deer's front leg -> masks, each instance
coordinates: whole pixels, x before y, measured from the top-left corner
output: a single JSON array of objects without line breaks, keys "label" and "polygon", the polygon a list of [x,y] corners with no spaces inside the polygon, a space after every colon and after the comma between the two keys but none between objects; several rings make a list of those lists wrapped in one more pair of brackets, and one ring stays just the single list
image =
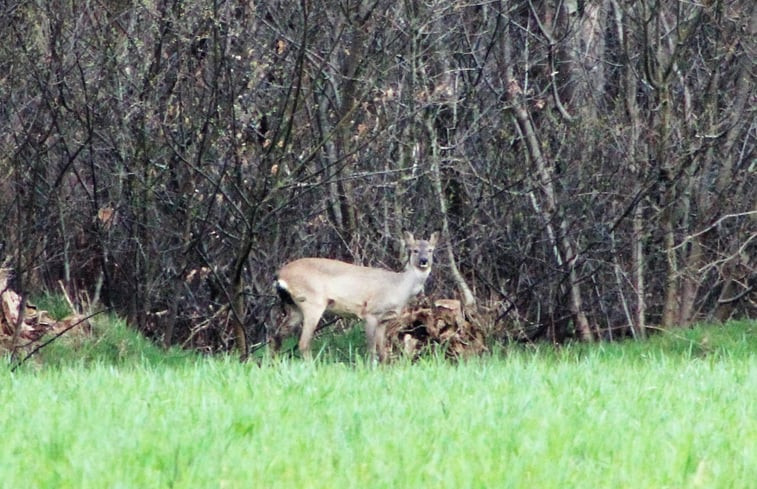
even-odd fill
[{"label": "deer's front leg", "polygon": [[364,318],[365,325],[366,341],[367,348],[369,357],[374,358],[376,354],[377,340],[377,332],[378,320],[375,316],[371,315],[366,315]]},{"label": "deer's front leg", "polygon": [[375,336],[375,341],[377,348],[378,358],[380,363],[384,363],[387,359],[386,346],[386,321],[379,321],[376,327]]}]

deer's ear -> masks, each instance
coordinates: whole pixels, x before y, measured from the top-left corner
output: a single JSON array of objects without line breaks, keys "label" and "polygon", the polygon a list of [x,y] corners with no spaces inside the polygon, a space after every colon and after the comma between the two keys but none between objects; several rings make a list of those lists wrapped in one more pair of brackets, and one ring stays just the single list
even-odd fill
[{"label": "deer's ear", "polygon": [[439,236],[439,231],[436,231],[432,233],[428,241],[431,246],[436,246]]},{"label": "deer's ear", "polygon": [[412,246],[413,243],[415,243],[415,239],[412,233],[406,230],[403,230],[403,238],[406,246]]}]

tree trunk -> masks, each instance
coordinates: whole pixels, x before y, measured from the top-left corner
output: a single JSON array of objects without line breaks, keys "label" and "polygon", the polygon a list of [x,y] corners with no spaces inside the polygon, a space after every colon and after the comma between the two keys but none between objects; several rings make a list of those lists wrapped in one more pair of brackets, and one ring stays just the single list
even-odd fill
[{"label": "tree trunk", "polygon": [[446,243],[447,256],[451,273],[454,281],[463,299],[463,304],[467,307],[475,306],[476,299],[462,274],[461,274],[457,265],[453,247],[450,241],[449,221],[447,213],[447,205],[446,200],[442,186],[440,166],[439,161],[441,157],[439,153],[438,143],[434,129],[432,120],[427,120],[427,128],[431,143],[432,152],[431,159],[431,178],[438,201],[440,214],[442,219],[442,235]]},{"label": "tree trunk", "polygon": [[[583,310],[582,294],[575,267],[578,258],[568,235],[568,226],[564,216],[559,214],[551,172],[542,151],[530,118],[522,98],[522,91],[514,77],[508,77],[508,94],[518,126],[524,137],[530,160],[534,163],[540,190],[543,196],[544,207],[538,207],[542,214],[542,218],[552,241],[553,247],[557,250],[556,257],[559,266],[567,268],[569,289],[569,309],[573,317],[576,329],[583,341],[593,341],[594,337],[587,318]],[[552,227],[552,222],[559,222],[558,235]]]}]

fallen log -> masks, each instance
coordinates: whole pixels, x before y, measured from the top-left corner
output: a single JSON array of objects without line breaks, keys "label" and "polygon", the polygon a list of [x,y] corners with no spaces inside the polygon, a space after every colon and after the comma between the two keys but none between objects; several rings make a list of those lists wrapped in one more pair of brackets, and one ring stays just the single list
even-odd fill
[{"label": "fallen log", "polygon": [[[46,334],[55,334],[71,328],[71,324],[81,324],[79,331],[85,334],[91,332],[91,325],[81,315],[73,314],[59,321],[54,319],[48,312],[27,301],[22,301],[22,296],[10,288],[9,281],[11,273],[10,269],[0,269],[0,348],[15,348],[19,346],[26,346],[37,341]],[[22,312],[22,302],[25,302]]]}]

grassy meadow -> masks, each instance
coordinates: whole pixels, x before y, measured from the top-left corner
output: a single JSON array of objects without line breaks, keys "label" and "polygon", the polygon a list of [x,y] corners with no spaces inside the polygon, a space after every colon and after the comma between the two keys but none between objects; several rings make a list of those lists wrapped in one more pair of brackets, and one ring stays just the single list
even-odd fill
[{"label": "grassy meadow", "polygon": [[656,335],[651,341],[554,347],[516,347],[454,365],[434,356],[414,363],[399,361],[387,366],[366,365],[355,350],[331,339],[319,360],[310,363],[294,358],[276,358],[242,364],[232,357],[203,357],[175,350],[163,351],[135,335],[117,319],[101,319],[92,338],[61,338],[13,373],[5,367],[0,375],[0,487],[7,488],[535,488],[754,488],[757,476],[757,322],[733,322],[723,326],[705,326]]}]

